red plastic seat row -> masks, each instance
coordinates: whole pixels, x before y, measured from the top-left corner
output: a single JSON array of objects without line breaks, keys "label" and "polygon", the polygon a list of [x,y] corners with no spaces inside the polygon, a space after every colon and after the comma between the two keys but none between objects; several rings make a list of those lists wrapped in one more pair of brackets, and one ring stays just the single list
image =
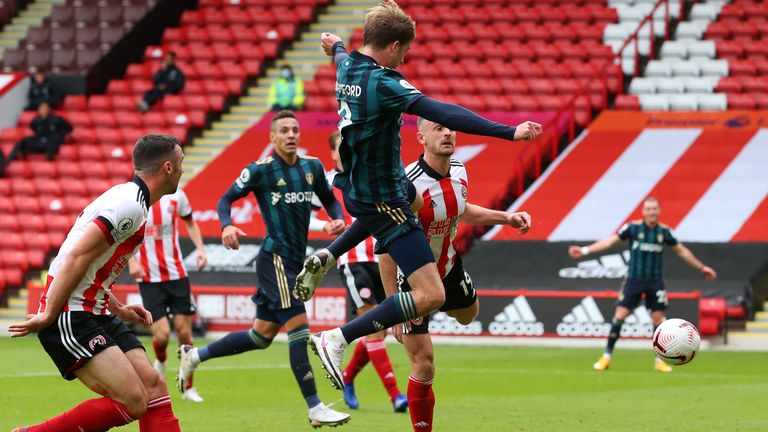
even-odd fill
[{"label": "red plastic seat row", "polygon": [[[405,9],[416,6],[428,6],[432,5],[439,6],[455,6],[478,5],[476,6],[489,5],[523,7],[529,6],[534,7],[538,5],[548,5],[552,7],[562,5],[562,0],[402,0],[397,3]],[[606,7],[608,1],[604,0],[571,0],[568,5],[588,7]]]},{"label": "red plastic seat row", "polygon": [[235,5],[239,5],[243,7],[260,7],[268,4],[274,7],[297,7],[308,6],[313,7],[320,5],[328,4],[331,0],[270,0],[268,3],[263,0],[201,0],[197,3],[199,8],[216,7],[221,7]]},{"label": "red plastic seat row", "polygon": [[768,44],[760,40],[728,40],[722,39],[716,41],[716,49],[718,58],[738,60],[745,58],[750,59],[760,58],[764,59],[768,59]]},{"label": "red plastic seat row", "polygon": [[744,109],[759,109],[763,110],[768,109],[768,93],[733,93],[727,95],[728,104],[728,108],[733,110]]},{"label": "red plastic seat row", "polygon": [[768,36],[768,18],[752,18],[747,21],[713,21],[706,29],[704,35],[704,39],[719,40],[725,40],[729,39],[740,40],[759,40]]},{"label": "red plastic seat row", "polygon": [[[243,80],[231,78],[220,80],[187,80],[182,93],[192,95],[238,95],[242,94]],[[143,86],[146,82],[147,78],[143,78],[139,80],[113,80],[108,84],[107,91],[108,95],[112,100],[111,104],[114,109],[120,111],[131,110],[126,107],[122,101],[124,97],[129,96],[134,108],[137,98],[141,97],[148,88]]]},{"label": "red plastic seat row", "polygon": [[256,23],[263,24],[277,24],[286,22],[301,23],[308,23],[312,20],[313,6],[298,6],[294,7],[280,6],[269,7],[269,3],[258,6],[250,6],[232,5],[220,8],[212,7],[204,7],[191,11],[185,11],[181,19],[181,26],[198,27],[211,24],[216,25],[236,24],[243,25]]},{"label": "red plastic seat row", "polygon": [[594,62],[596,61],[609,62],[614,58],[611,48],[596,41],[590,41],[575,43],[568,41],[547,42],[539,41],[526,43],[521,41],[506,41],[502,43],[497,43],[493,41],[485,41],[474,44],[472,50],[461,49],[463,45],[459,43],[440,43],[426,44],[417,40],[416,44],[406,57],[406,63],[418,60],[428,61],[455,58],[457,52],[461,52],[462,61],[471,60],[501,59],[513,64],[520,60],[552,60],[557,61],[574,60]]},{"label": "red plastic seat row", "polygon": [[496,22],[501,22],[522,24],[557,23],[563,24],[572,22],[584,25],[591,23],[610,23],[618,21],[618,15],[616,10],[602,5],[593,5],[586,7],[580,7],[573,5],[565,7],[557,7],[537,4],[536,6],[530,7],[491,5],[483,7],[473,6],[467,6],[456,8],[448,6],[413,6],[405,9],[419,25],[430,23],[438,24],[443,23],[458,23],[477,22],[481,23]]},{"label": "red plastic seat row", "polygon": [[[204,113],[210,110],[222,111],[225,99],[225,94],[187,94],[183,90],[180,94],[174,95],[168,95],[159,101],[153,111],[169,111],[175,113],[190,113],[194,125],[200,124],[195,122],[199,117],[198,111]],[[62,108],[58,113],[66,118],[66,110],[84,111],[89,109],[86,97],[79,97],[67,96],[64,101]],[[132,84],[134,89],[144,89],[142,90],[135,90],[134,95],[143,94],[144,91],[151,88],[151,81],[143,81],[139,84]],[[122,101],[118,106],[124,106]],[[117,99],[109,98],[113,102]],[[134,104],[138,100],[133,100]]]},{"label": "red plastic seat row", "polygon": [[746,19],[759,18],[764,18],[768,19],[768,4],[761,2],[747,2],[743,3],[739,2],[727,3],[723,6],[718,16],[718,21],[741,21]]},{"label": "red plastic seat row", "polygon": [[716,92],[731,93],[768,93],[768,76],[759,77],[749,76],[732,76],[728,77],[724,77],[720,79],[716,88]]},{"label": "red plastic seat row", "polygon": [[[260,74],[262,66],[261,62],[257,60],[244,60],[240,62],[233,60],[228,60],[212,61],[200,60],[189,63],[184,63],[180,62],[178,66],[184,73],[186,78],[190,80],[226,80],[230,79],[243,81],[247,76],[256,76]],[[159,66],[151,63],[143,63],[139,64],[130,64],[126,74],[126,78],[142,80],[151,80],[154,74],[159,68]]]},{"label": "red plastic seat row", "polygon": [[158,65],[167,52],[174,52],[180,64],[191,63],[197,60],[229,60],[258,61],[277,57],[279,43],[275,41],[251,42],[214,40],[207,42],[179,42],[167,43],[163,46],[149,46],[145,49],[144,58],[145,63],[155,61]]},{"label": "red plastic seat row", "polygon": [[[217,40],[222,41],[245,41],[255,43],[261,42],[262,40],[279,42],[286,39],[292,39],[296,33],[297,26],[291,22],[287,24],[246,26],[242,25],[232,27],[240,31],[226,32],[219,36],[205,27],[196,28],[192,27],[170,28],[166,29],[163,38],[163,43],[202,42]],[[217,39],[218,37],[226,37],[227,34],[231,35],[231,39]]]}]

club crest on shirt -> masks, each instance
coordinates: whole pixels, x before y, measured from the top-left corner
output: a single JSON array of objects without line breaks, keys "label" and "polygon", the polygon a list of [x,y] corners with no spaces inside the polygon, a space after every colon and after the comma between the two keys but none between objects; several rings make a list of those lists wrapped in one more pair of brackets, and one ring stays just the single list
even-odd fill
[{"label": "club crest on shirt", "polygon": [[90,340],[88,344],[91,351],[96,351],[97,346],[98,347],[106,347],[107,343],[105,338],[101,335],[98,335]]},{"label": "club crest on shirt", "polygon": [[461,191],[461,195],[464,200],[466,200],[467,196],[467,190],[466,186],[462,186]]},{"label": "club crest on shirt", "polygon": [[361,288],[359,292],[360,296],[364,299],[368,299],[371,297],[372,293],[370,289],[368,288]]},{"label": "club crest on shirt", "polygon": [[657,234],[657,241],[658,243],[662,243],[664,239],[664,235],[662,233],[658,233],[660,234]]},{"label": "club crest on shirt", "polygon": [[305,176],[305,178],[308,184],[311,185],[313,184],[314,179],[314,175],[311,173],[306,173]]},{"label": "club crest on shirt", "polygon": [[133,221],[129,218],[124,218],[119,222],[118,227],[118,234],[122,235],[123,234],[127,232],[131,229],[133,225]]},{"label": "club crest on shirt", "polygon": [[412,325],[420,325],[423,323],[424,319],[424,318],[420,316],[420,317],[411,320]]},{"label": "club crest on shirt", "polygon": [[641,232],[641,233],[638,234],[638,238],[639,240],[643,240],[645,238],[645,234]]}]

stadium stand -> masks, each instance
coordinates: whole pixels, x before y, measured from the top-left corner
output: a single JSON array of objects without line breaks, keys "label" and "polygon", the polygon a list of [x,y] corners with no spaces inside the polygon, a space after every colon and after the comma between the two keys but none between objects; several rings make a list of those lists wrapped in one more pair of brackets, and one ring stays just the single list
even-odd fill
[{"label": "stadium stand", "polygon": [[55,73],[85,73],[94,65],[139,21],[157,4],[155,0],[103,0],[97,3],[69,0],[55,5],[50,9],[50,14],[39,23],[28,28],[25,38],[19,41],[17,47],[6,50],[3,59],[2,66],[3,72],[49,70]]}]

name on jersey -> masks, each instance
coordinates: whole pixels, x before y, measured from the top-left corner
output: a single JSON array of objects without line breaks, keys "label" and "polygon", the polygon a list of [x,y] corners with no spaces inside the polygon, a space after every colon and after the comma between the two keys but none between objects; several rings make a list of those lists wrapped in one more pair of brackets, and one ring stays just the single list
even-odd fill
[{"label": "name on jersey", "polygon": [[273,192],[271,194],[271,199],[272,205],[276,205],[278,203],[282,200],[287,204],[303,203],[307,202],[311,202],[314,195],[314,191],[307,191],[303,192],[285,192],[287,193]]},{"label": "name on jersey", "polygon": [[458,220],[458,216],[454,216],[445,220],[437,221],[431,221],[426,233],[427,236],[442,236],[447,235],[452,232],[453,228]]},{"label": "name on jersey", "polygon": [[342,95],[346,95],[351,96],[358,97],[362,94],[362,90],[361,86],[357,85],[339,84],[341,83],[336,82],[336,92]]},{"label": "name on jersey", "polygon": [[647,243],[643,243],[636,241],[632,245],[633,250],[639,250],[644,252],[648,252],[661,253],[663,250],[663,245],[659,244]]}]

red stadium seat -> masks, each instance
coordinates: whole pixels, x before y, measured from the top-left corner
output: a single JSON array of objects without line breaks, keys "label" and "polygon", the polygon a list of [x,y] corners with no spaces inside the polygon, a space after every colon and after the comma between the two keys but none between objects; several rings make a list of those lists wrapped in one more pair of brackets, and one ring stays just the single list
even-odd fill
[{"label": "red stadium seat", "polygon": [[[14,214],[6,212],[0,212],[0,233],[11,232],[18,232],[20,228],[18,217]],[[1,238],[4,234],[0,234]]]},{"label": "red stadium seat", "polygon": [[638,111],[641,109],[638,97],[633,95],[622,94],[617,96],[615,102],[614,109],[621,110]]},{"label": "red stadium seat", "polygon": [[747,94],[728,94],[727,98],[728,102],[728,108],[733,110],[744,109],[756,109],[756,101],[753,95]]}]

